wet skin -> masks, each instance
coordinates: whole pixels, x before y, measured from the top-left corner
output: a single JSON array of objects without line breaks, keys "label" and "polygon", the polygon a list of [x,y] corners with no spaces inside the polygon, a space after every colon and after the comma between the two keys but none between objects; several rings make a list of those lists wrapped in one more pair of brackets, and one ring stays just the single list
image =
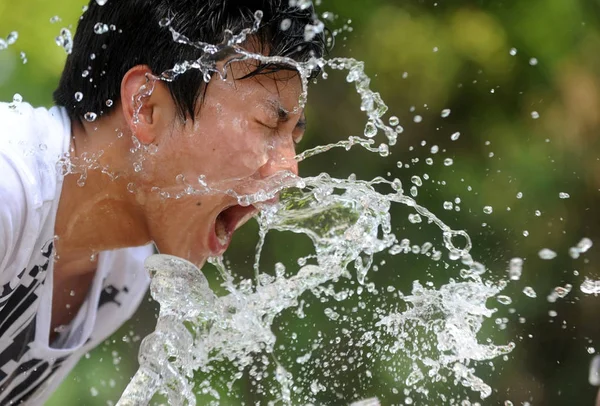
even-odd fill
[{"label": "wet skin", "polygon": [[[165,84],[161,81],[151,82],[153,93],[144,99],[137,115],[134,97],[152,74],[146,66],[135,66],[124,76],[121,88],[121,100],[110,113],[93,122],[72,122],[72,157],[104,151],[98,162],[119,176],[114,180],[99,170],[88,171],[85,187],[77,186],[78,174],[67,175],[64,180],[55,227],[57,260],[55,264],[51,333],[55,327],[71,322],[85,298],[96,269],[96,261],[92,256],[101,251],[138,246],[154,241],[159,252],[179,256],[201,266],[209,256],[222,254],[228,245],[233,231],[258,210],[253,207],[241,207],[233,196],[222,193],[194,194],[165,199],[157,190],[174,196],[184,190],[180,175],[191,185],[201,189],[197,179],[201,174],[208,185],[222,191],[230,189],[241,195],[254,193],[264,187],[264,180],[282,172],[298,173],[294,147],[304,133],[304,116],[297,103],[302,90],[298,75],[287,70],[236,81],[253,68],[245,63],[238,62],[231,65],[226,80],[215,78],[209,84],[194,118],[182,119]],[[132,136],[153,153],[143,153],[142,171],[134,171],[135,163],[140,161],[140,150],[130,153],[136,144]],[[133,194],[127,189],[134,185]]]}]

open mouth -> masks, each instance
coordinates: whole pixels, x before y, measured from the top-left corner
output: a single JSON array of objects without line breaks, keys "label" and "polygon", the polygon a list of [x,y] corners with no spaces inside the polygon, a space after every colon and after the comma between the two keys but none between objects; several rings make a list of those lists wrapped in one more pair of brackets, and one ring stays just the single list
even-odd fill
[{"label": "open mouth", "polygon": [[226,250],[230,243],[234,231],[240,227],[257,213],[258,209],[252,205],[246,206],[235,205],[227,208],[220,212],[216,219],[215,218],[214,230],[209,239],[210,249],[214,255],[220,255]]}]

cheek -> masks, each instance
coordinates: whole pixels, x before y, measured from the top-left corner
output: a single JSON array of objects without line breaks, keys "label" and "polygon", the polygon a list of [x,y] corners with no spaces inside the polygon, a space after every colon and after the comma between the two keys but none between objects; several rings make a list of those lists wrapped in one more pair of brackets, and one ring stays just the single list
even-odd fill
[{"label": "cheek", "polygon": [[212,171],[216,171],[221,179],[226,178],[239,178],[249,176],[253,174],[268,161],[268,155],[269,147],[268,138],[263,131],[258,131],[250,125],[247,120],[243,120],[236,118],[231,120],[228,124],[223,124],[212,140],[211,144],[212,146],[211,154],[209,158],[212,167]]}]

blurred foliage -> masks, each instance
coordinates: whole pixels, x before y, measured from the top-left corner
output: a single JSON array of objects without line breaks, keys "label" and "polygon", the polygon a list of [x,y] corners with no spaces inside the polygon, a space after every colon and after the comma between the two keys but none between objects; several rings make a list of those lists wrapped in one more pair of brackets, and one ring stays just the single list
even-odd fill
[{"label": "blurred foliage", "polygon": [[[322,0],[319,11],[331,11],[337,16],[330,28],[341,29],[334,54],[364,60],[373,84],[405,129],[387,159],[360,149],[332,150],[300,165],[304,176],[325,172],[344,178],[353,173],[366,180],[381,175],[401,178],[408,193],[414,174],[425,180],[416,198],[453,228],[466,230],[474,241],[473,255],[487,266],[489,280],[505,279],[508,260],[516,256],[526,258],[523,277],[503,292],[513,298],[513,305],[488,304],[499,309],[480,334],[498,344],[514,341],[518,347],[504,360],[477,366],[479,375],[494,388],[494,394],[482,404],[500,404],[509,399],[516,405],[528,401],[535,405],[592,405],[596,390],[587,381],[589,360],[600,348],[600,298],[583,294],[578,288],[586,275],[599,280],[600,243],[598,194],[600,187],[600,8],[595,0],[508,0],[489,2],[478,0]],[[31,104],[51,106],[51,94],[58,81],[66,53],[53,42],[62,27],[74,28],[83,5],[82,1],[0,0],[0,38],[18,30],[18,41],[0,53],[0,100],[10,100],[17,91]],[[279,359],[294,374],[339,381],[339,393],[322,393],[322,404],[345,404],[357,397],[379,396],[385,404],[404,402],[403,385],[382,365],[372,365],[343,372],[344,359],[329,359],[332,375],[325,378],[319,368],[307,372],[294,360],[318,335],[329,341],[338,335],[343,323],[334,323],[322,314],[325,305],[311,295],[304,295],[306,318],[299,320],[292,309],[277,320],[278,343],[298,350]],[[148,300],[129,324],[80,362],[49,403],[53,405],[103,405],[115,403],[135,369],[138,340],[153,329],[156,307]],[[362,134],[365,121],[359,110],[359,99],[342,74],[331,71],[328,80],[319,79],[311,91],[308,111],[309,127],[302,149]],[[446,261],[434,262],[422,255],[386,256],[375,257],[380,269],[370,273],[369,280],[382,289],[390,285],[408,294],[414,279],[440,286],[458,275],[456,266],[444,267]],[[295,270],[293,260],[310,252],[309,241],[300,237],[279,233],[267,236],[262,268],[271,270],[277,261]],[[237,234],[227,259],[242,277],[251,277],[257,226],[251,224]],[[419,245],[429,241],[440,244],[441,234],[433,225],[408,223],[409,208],[393,207],[392,214],[397,235]],[[235,383],[237,397],[223,398],[222,404],[253,404],[258,400],[246,376]],[[464,394],[477,401],[477,395],[451,382],[431,383],[431,392]],[[570,258],[566,252],[585,236],[598,244],[578,260]],[[575,287],[567,297],[552,303],[545,299],[554,288],[568,283]],[[537,254],[541,248],[551,248],[560,254],[554,261],[542,261]],[[369,307],[380,306],[381,297],[363,295],[360,299]],[[218,290],[218,272],[207,266],[204,270]],[[340,343],[332,341],[319,351],[347,346],[346,338]],[[535,300],[520,292],[529,285],[538,293]],[[375,375],[366,383],[360,380],[366,367]],[[409,370],[410,363],[399,359],[396,371]],[[570,199],[559,199],[559,192],[569,193]],[[452,202],[453,210],[444,210],[444,202]],[[486,205],[494,207],[490,215],[482,211]],[[351,309],[359,299],[343,304]],[[415,404],[432,404],[424,397]],[[450,109],[450,115],[442,118],[443,109]],[[52,16],[60,16],[59,22],[50,23]],[[449,137],[459,131],[458,141]],[[450,157],[452,165],[443,164]]]}]

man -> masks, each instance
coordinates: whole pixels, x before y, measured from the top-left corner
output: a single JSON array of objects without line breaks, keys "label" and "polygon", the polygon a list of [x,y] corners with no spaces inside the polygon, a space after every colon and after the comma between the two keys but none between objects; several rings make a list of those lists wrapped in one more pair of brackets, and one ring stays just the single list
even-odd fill
[{"label": "man", "polygon": [[215,74],[207,85],[200,71],[191,69],[169,82],[155,79],[180,62],[197,60],[203,54],[198,48],[173,41],[170,27],[194,41],[222,44],[226,28],[236,33],[253,26],[255,10],[264,12],[260,26],[242,45],[254,53],[285,56],[301,62],[322,54],[324,47],[322,35],[305,40],[305,25],[313,22],[313,8],[289,6],[287,0],[93,0],[79,22],[72,49],[54,97],[57,107],[47,110],[22,103],[0,104],[0,404],[42,404],[84,354],[103,341],[132,315],[144,295],[149,282],[142,263],[152,252],[152,242],[161,253],[177,255],[202,266],[207,257],[224,253],[234,231],[258,211],[256,207],[240,205],[236,197],[255,194],[279,173],[297,173],[294,145],[302,136],[305,124],[298,100],[302,90],[299,75],[288,66],[262,65],[254,61],[231,63],[225,80]]}]

